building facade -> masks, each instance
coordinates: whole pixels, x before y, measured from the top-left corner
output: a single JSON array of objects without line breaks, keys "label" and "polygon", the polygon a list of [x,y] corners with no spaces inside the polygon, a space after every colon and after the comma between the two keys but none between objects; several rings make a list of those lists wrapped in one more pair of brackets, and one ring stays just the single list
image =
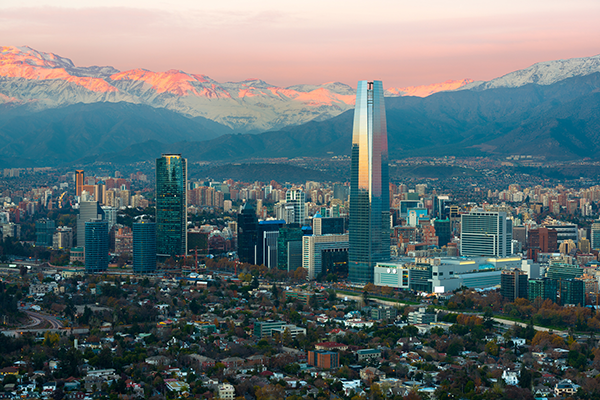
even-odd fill
[{"label": "building facade", "polygon": [[86,272],[91,273],[96,273],[108,270],[109,252],[108,225],[107,227],[107,221],[98,219],[86,222],[85,225],[85,246],[84,250],[85,256],[85,264]]},{"label": "building facade", "polygon": [[389,184],[387,131],[382,81],[358,81],[354,119],[351,158],[351,173],[349,239],[350,243],[348,259],[349,280],[354,283],[366,283],[373,282],[374,268],[377,262],[385,261],[390,258]]},{"label": "building facade", "polygon": [[461,255],[466,256],[507,257],[512,253],[512,223],[507,218],[506,212],[488,212],[475,210],[461,216],[461,230],[460,251]]},{"label": "building facade", "polygon": [[156,231],[156,223],[143,221],[138,223],[133,223],[133,271],[138,274],[151,273],[155,271],[157,266]]},{"label": "building facade", "polygon": [[187,160],[179,154],[164,154],[156,160],[156,237],[157,253],[161,255],[174,256],[179,256],[187,254]]},{"label": "building facade", "polygon": [[[308,275],[308,279],[314,279],[322,273],[335,273],[338,271],[332,271],[331,267],[323,264],[324,259],[334,260],[334,262],[348,254],[349,248],[349,238],[347,233],[342,235],[321,235],[323,236],[311,235],[303,236],[302,253],[302,260],[303,266],[307,271]],[[325,254],[327,253],[337,253],[338,258],[333,257],[333,254]]]}]

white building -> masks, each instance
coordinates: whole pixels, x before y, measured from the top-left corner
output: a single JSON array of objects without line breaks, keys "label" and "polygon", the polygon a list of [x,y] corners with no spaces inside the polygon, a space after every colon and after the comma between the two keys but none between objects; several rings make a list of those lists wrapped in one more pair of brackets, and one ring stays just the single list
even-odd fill
[{"label": "white building", "polygon": [[235,398],[235,390],[234,386],[228,383],[224,383],[218,386],[218,397],[219,399],[232,400]]},{"label": "white building", "polygon": [[480,210],[474,210],[467,214],[462,214],[461,220],[460,255],[466,256],[507,257],[511,255],[512,249],[512,223],[507,217],[506,212],[488,212]]},{"label": "white building", "polygon": [[314,279],[323,271],[323,252],[347,252],[349,248],[349,234],[335,235],[323,235],[319,236],[315,235],[302,236],[302,266],[308,271],[308,279]]}]

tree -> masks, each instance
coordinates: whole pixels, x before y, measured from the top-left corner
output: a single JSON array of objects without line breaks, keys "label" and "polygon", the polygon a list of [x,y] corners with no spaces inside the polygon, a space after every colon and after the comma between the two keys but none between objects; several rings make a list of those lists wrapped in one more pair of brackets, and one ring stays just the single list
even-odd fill
[{"label": "tree", "polygon": [[523,366],[520,371],[519,384],[520,387],[526,389],[531,388],[532,384],[532,375],[530,371],[526,368]]}]

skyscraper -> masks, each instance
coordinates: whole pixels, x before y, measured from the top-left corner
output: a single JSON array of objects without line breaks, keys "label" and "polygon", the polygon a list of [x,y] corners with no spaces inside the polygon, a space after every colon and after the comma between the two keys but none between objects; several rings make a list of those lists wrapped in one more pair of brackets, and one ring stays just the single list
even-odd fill
[{"label": "skyscraper", "polygon": [[109,246],[107,221],[99,219],[85,222],[85,263],[86,273],[94,273],[108,270],[108,260]]},{"label": "skyscraper", "polygon": [[133,223],[133,269],[134,273],[150,273],[155,271],[157,263],[156,253],[156,224],[152,222],[143,221],[138,223]]},{"label": "skyscraper", "polygon": [[376,263],[390,258],[389,178],[388,166],[387,130],[382,81],[369,82],[359,80],[355,107],[351,159],[350,217],[349,218],[349,280],[355,283],[364,283],[373,282],[374,268]]},{"label": "skyscraper", "polygon": [[85,247],[86,243],[85,235],[86,235],[85,223],[89,221],[100,219],[100,220],[105,219],[105,214],[97,201],[81,201],[79,205],[79,213],[77,221],[77,246],[81,247]]},{"label": "skyscraper", "polygon": [[187,161],[179,154],[163,154],[156,162],[156,242],[158,255],[179,256],[187,254]]},{"label": "skyscraper", "polygon": [[76,196],[80,196],[83,189],[84,181],[84,170],[76,170],[75,178],[76,188]]},{"label": "skyscraper", "polygon": [[258,221],[254,209],[248,202],[243,205],[241,212],[238,215],[238,236],[237,240],[239,261],[247,263],[255,263],[256,247],[258,240]]}]

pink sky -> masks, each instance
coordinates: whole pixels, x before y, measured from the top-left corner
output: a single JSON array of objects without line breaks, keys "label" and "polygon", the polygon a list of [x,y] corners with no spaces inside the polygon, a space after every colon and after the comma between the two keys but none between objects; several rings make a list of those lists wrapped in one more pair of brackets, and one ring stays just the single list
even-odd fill
[{"label": "pink sky", "polygon": [[208,3],[204,1],[179,1],[175,7],[160,0],[91,0],[84,2],[72,0],[4,0],[0,6],[0,45],[24,45],[72,59],[77,66],[111,65],[120,70],[143,68],[155,71],[178,69],[191,73],[204,74],[220,82],[259,78],[279,86],[303,83],[316,84],[332,81],[339,81],[355,86],[360,79],[382,79],[386,88],[436,83],[450,79],[489,80],[540,61],[600,55],[600,1],[506,0],[497,3],[469,0],[429,0],[416,5],[414,1],[373,0],[369,1],[307,0],[301,2],[226,0]]}]

